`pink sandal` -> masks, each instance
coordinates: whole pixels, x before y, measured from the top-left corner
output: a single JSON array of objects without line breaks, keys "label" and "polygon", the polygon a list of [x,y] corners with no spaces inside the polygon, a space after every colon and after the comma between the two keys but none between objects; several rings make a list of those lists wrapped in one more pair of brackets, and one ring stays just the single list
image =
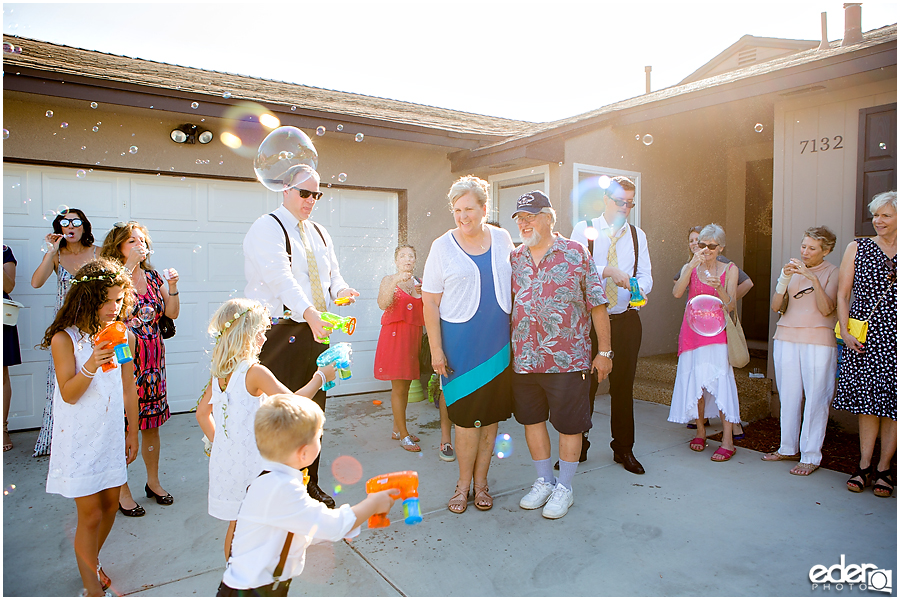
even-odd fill
[{"label": "pink sandal", "polygon": [[731,459],[734,454],[735,454],[736,450],[729,450],[722,447],[719,447],[714,453],[711,457],[711,460],[715,462],[725,462]]}]

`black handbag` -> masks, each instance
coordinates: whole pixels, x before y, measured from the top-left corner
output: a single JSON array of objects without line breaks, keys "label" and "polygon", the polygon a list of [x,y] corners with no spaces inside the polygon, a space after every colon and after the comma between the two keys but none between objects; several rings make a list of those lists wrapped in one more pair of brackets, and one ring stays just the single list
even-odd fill
[{"label": "black handbag", "polygon": [[433,373],[432,362],[432,357],[427,332],[422,335],[422,338],[419,353],[419,364],[421,372],[427,374]]},{"label": "black handbag", "polygon": [[171,338],[175,335],[176,331],[174,320],[166,315],[162,315],[159,320],[158,324],[162,338],[167,339]]}]

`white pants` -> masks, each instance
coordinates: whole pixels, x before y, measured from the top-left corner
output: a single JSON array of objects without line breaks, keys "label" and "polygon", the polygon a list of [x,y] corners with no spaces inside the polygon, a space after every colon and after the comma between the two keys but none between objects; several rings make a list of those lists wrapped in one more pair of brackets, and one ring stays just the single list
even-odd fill
[{"label": "white pants", "polygon": [[[787,342],[774,339],[774,364],[781,409],[781,445],[778,452],[785,455],[795,455],[798,451],[798,436],[802,463],[819,465],[822,458],[821,450],[825,435],[830,405],[835,391],[835,380],[837,364],[837,347]],[[801,428],[801,406],[804,395],[806,399]]]}]

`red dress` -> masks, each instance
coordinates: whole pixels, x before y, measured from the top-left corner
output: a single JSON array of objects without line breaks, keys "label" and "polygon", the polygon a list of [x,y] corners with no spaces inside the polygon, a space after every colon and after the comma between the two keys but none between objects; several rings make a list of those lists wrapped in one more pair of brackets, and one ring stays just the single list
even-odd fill
[{"label": "red dress", "polygon": [[424,323],[422,298],[414,298],[398,287],[395,290],[393,303],[384,313],[381,320],[382,326],[377,346],[374,362],[374,377],[379,380],[414,380],[420,378],[419,353]]}]

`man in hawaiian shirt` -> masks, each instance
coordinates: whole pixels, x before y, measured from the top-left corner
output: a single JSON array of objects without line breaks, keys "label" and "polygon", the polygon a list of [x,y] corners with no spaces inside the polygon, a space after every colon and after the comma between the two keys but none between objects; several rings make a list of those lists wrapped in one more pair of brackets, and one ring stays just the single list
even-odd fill
[{"label": "man in hawaiian shirt", "polygon": [[[574,502],[572,483],[581,450],[582,432],[590,428],[591,422],[588,394],[591,374],[596,370],[598,380],[605,379],[612,369],[607,301],[596,267],[584,246],[553,232],[556,216],[548,198],[538,190],[520,196],[514,213],[523,243],[511,255],[514,302],[512,311],[513,385],[516,420],[525,426],[526,441],[538,475],[532,489],[519,503],[525,509],[543,508],[542,516],[552,519],[563,517]],[[546,424],[547,418],[559,433],[559,479],[553,476],[550,439]],[[589,334],[592,322],[600,342],[598,355],[591,362]]]}]

